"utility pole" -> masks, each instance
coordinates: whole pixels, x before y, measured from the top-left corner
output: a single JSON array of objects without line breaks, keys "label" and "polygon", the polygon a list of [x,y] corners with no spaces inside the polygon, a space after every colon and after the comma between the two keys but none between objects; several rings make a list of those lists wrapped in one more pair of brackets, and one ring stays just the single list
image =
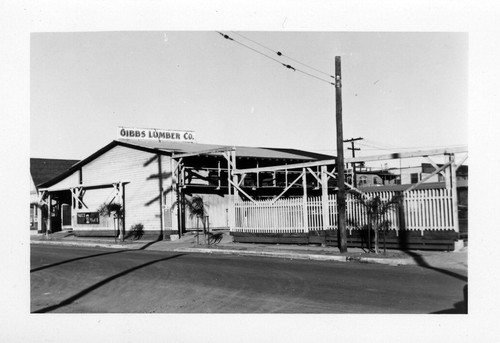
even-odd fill
[{"label": "utility pole", "polygon": [[[356,141],[364,139],[361,137],[357,137],[359,138],[353,138],[345,140],[344,139],[344,143],[351,143],[351,147],[347,149],[352,151],[352,156],[354,159],[355,155],[355,151],[357,150],[360,150],[360,148],[355,148],[354,143]],[[357,187],[356,170],[356,163],[352,163],[353,169],[353,183],[354,187]]]},{"label": "utility pole", "polygon": [[346,214],[345,185],[344,165],[343,140],[342,113],[342,94],[341,71],[341,56],[335,56],[335,76],[336,98],[336,122],[337,144],[337,158],[336,162],[338,173],[337,181],[338,185],[338,194],[337,198],[338,218],[339,242],[339,249],[341,253],[347,252]]}]

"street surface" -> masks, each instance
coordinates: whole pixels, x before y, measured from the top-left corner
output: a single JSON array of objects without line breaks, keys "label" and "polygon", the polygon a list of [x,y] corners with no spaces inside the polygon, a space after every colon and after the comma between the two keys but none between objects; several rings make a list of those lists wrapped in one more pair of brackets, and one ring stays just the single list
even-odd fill
[{"label": "street surface", "polygon": [[38,313],[465,313],[464,288],[467,284],[466,271],[434,269],[415,266],[392,266],[372,264],[293,260],[259,257],[246,257],[226,255],[193,254],[139,250],[121,250],[97,248],[31,245],[31,313]]}]

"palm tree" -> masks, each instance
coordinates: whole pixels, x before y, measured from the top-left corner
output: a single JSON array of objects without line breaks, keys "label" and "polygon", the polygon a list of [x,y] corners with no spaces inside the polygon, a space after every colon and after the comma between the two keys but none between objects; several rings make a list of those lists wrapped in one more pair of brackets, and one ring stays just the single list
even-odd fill
[{"label": "palm tree", "polygon": [[[120,221],[123,216],[123,207],[121,204],[112,202],[110,203],[104,203],[99,206],[97,210],[98,213],[102,216],[106,216],[110,217],[113,216],[118,219],[118,229],[120,238],[123,243],[125,234],[123,225],[120,225]],[[116,226],[116,222],[114,222],[115,227]],[[116,237],[115,235],[115,239],[116,241]]]},{"label": "palm tree", "polygon": [[[183,203],[188,210],[190,219],[195,218],[202,222],[205,239],[206,244],[206,237],[207,233],[206,226],[206,222],[205,218],[207,214],[207,210],[208,206],[204,201],[202,197],[198,195],[184,197]],[[172,206],[172,210],[181,202],[176,200]]]},{"label": "palm tree", "polygon": [[[379,230],[383,229],[384,235],[384,252],[385,250],[385,233],[391,224],[390,220],[386,219],[387,214],[392,210],[398,207],[400,202],[400,195],[396,195],[386,201],[383,200],[378,196],[367,198],[361,193],[351,191],[350,193],[355,197],[356,201],[364,207],[368,220],[368,224],[363,226],[362,229],[366,228],[368,233],[368,248],[371,249],[371,239],[370,234],[371,230],[374,230],[374,243],[375,253],[379,254]],[[348,219],[348,223],[359,228],[359,225]]]}]

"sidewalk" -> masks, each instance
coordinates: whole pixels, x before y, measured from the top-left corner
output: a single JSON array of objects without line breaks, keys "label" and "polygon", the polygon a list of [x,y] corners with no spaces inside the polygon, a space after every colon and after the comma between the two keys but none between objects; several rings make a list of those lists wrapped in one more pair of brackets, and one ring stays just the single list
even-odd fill
[{"label": "sidewalk", "polygon": [[347,253],[341,254],[337,247],[324,247],[308,245],[234,243],[228,232],[223,232],[219,241],[213,244],[204,244],[204,235],[199,235],[199,245],[195,233],[188,233],[179,240],[173,241],[129,240],[122,242],[113,238],[103,238],[77,237],[70,233],[64,232],[59,232],[46,237],[40,234],[31,235],[31,244],[61,245],[70,246],[101,247],[119,249],[127,249],[180,252],[219,254],[230,254],[244,256],[259,256],[292,259],[303,259],[310,260],[385,264],[394,266],[403,265],[419,265],[426,268],[467,270],[468,266],[467,257],[467,246],[457,252],[417,251],[406,252],[395,250],[389,250],[384,254],[365,253],[361,248],[349,248]]}]

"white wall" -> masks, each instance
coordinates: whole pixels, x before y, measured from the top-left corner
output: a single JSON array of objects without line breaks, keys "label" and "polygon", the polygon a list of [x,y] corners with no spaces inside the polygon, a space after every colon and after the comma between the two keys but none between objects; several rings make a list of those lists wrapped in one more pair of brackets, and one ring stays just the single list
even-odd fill
[{"label": "white wall", "polygon": [[[160,186],[159,171],[159,164],[156,154],[120,146],[116,146],[82,167],[82,184],[87,185],[109,184],[121,181],[130,183],[125,185],[125,227],[128,231],[132,225],[142,223],[145,231],[161,230],[160,188],[167,186],[167,180],[162,180]],[[111,201],[113,188],[106,188],[94,190],[87,190],[84,197],[84,201],[88,207],[89,212],[95,211],[102,203]],[[78,186],[79,182],[78,173],[75,173],[52,187],[57,188]],[[170,158],[166,156],[161,156],[161,166],[162,174],[170,172]],[[98,226],[93,225],[92,229],[96,229],[102,226],[103,229],[111,229],[106,220],[102,220],[102,224]],[[92,228],[87,225],[80,225],[78,229]],[[87,211],[85,208],[78,211]]]}]

